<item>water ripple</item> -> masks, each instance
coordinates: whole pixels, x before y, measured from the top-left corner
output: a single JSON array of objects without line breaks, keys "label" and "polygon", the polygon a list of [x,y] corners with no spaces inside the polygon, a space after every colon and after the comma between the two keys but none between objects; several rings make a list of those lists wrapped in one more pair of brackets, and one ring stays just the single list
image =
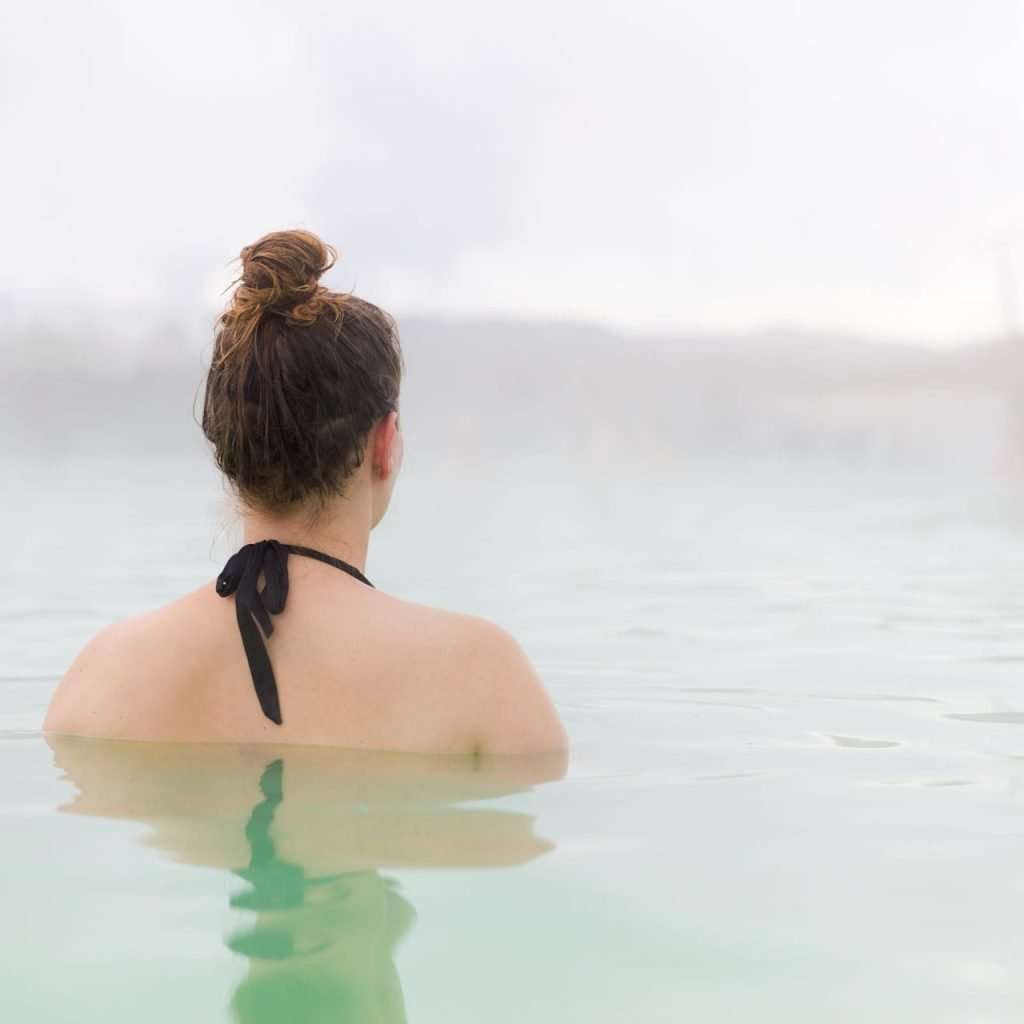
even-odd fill
[{"label": "water ripple", "polygon": [[1024,725],[1024,712],[993,712],[991,713],[959,714],[946,714],[944,718],[960,721],[988,724],[999,724]]},{"label": "water ripple", "polygon": [[832,735],[831,738],[836,745],[843,748],[856,749],[881,749],[897,747],[903,745],[900,741],[843,736]]}]

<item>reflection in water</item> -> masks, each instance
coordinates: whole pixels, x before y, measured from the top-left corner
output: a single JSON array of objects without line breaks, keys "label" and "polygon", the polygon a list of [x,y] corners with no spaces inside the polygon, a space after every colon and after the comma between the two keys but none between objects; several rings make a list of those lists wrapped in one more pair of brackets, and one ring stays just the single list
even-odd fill
[{"label": "reflection in water", "polygon": [[259,784],[264,798],[254,809],[244,832],[251,851],[249,866],[235,872],[251,886],[231,897],[231,907],[256,912],[257,922],[227,937],[228,948],[250,960],[250,973],[235,992],[233,1004],[237,1019],[244,1022],[313,1021],[328,1009],[335,1020],[405,1021],[401,988],[392,958],[395,946],[415,916],[411,907],[398,893],[394,884],[374,871],[355,871],[310,877],[301,865],[281,858],[271,834],[274,815],[283,798],[283,760],[276,759],[264,770]]},{"label": "reflection in water", "polygon": [[394,880],[379,873],[387,867],[508,866],[524,863],[552,849],[552,844],[534,835],[532,815],[462,803],[514,793],[565,774],[563,757],[486,759],[364,753],[316,748],[198,747],[105,742],[67,737],[50,737],[56,763],[78,790],[63,812],[140,821],[150,828],[144,842],[182,863],[223,868],[247,883],[230,897],[230,905],[249,918],[224,938],[228,948],[248,961],[248,972],[231,997],[231,1018],[243,1024],[372,1021],[389,1024],[405,1021],[404,999],[393,955],[416,916]]}]

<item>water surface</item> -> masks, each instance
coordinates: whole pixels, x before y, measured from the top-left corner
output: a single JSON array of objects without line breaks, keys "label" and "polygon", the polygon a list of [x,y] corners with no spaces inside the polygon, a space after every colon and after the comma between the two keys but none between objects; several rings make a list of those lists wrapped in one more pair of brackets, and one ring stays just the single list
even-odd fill
[{"label": "water surface", "polygon": [[566,777],[549,766],[508,770],[327,751],[173,747],[44,740],[38,728],[51,687],[78,646],[98,627],[212,578],[235,540],[217,481],[196,459],[120,462],[75,457],[13,462],[3,484],[7,583],[0,593],[0,819],[6,926],[0,937],[2,1019],[33,1021],[355,1021],[476,1022],[881,1021],[991,1022],[1018,1019],[1024,1007],[1017,929],[1024,910],[1024,719],[1023,520],[1018,487],[999,477],[794,461],[692,460],[665,474],[567,476],[554,466],[483,466],[472,477],[411,467],[371,553],[370,576],[379,585],[412,598],[489,615],[516,632],[549,683],[575,743]]}]

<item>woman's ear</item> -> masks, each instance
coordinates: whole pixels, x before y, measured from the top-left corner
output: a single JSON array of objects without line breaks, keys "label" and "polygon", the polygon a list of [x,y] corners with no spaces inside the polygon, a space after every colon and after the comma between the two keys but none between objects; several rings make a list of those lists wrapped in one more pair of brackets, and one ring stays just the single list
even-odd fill
[{"label": "woman's ear", "polygon": [[398,413],[392,410],[379,421],[374,430],[373,442],[372,465],[375,475],[381,479],[387,479],[394,471],[393,460],[394,447],[397,433]]}]

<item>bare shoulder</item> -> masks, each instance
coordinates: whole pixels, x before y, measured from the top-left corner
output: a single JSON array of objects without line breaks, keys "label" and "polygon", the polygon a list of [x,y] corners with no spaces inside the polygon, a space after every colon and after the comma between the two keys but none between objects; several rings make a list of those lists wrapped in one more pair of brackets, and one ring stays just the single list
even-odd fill
[{"label": "bare shoulder", "polygon": [[417,617],[441,648],[439,685],[453,687],[452,699],[465,709],[475,735],[471,745],[482,753],[517,754],[563,751],[568,747],[567,736],[549,694],[522,646],[510,632],[491,621],[471,615],[448,612],[411,604],[407,612]]},{"label": "bare shoulder", "polygon": [[103,691],[109,690],[113,675],[119,674],[129,639],[136,633],[136,620],[130,619],[108,625],[89,640],[75,658],[60,681],[51,699],[43,725],[44,732],[90,734],[96,723],[95,711]]},{"label": "bare shoulder", "polygon": [[85,644],[60,681],[51,700],[43,725],[45,732],[131,737],[138,731],[140,719],[156,718],[167,711],[177,695],[177,684],[196,652],[194,627],[217,608],[205,587],[156,610],[119,621],[102,629]]}]

